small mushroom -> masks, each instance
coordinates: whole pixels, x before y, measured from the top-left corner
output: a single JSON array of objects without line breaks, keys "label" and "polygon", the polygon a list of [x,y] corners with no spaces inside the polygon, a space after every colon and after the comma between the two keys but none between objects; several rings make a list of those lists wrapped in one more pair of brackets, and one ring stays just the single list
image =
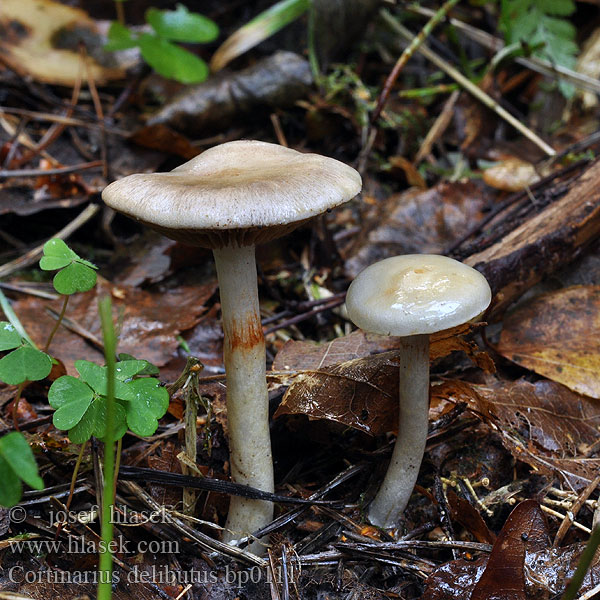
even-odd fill
[{"label": "small mushroom", "polygon": [[346,300],[348,315],[354,323],[365,331],[386,335],[399,336],[399,418],[398,435],[389,466],[383,482],[368,510],[368,518],[374,525],[389,528],[396,525],[408,502],[416,481],[425,448],[428,423],[429,393],[429,335],[464,323],[481,314],[491,302],[491,290],[484,276],[474,269],[453,259],[437,255],[404,255],[389,258],[369,266],[359,274],[349,287]]},{"label": "small mushroom", "polygon": [[[220,289],[224,342],[231,471],[234,481],[270,492],[274,491],[273,470],[269,429],[265,345],[259,310],[255,256],[255,245],[283,236],[309,219],[353,198],[361,189],[361,176],[352,168],[336,160],[315,154],[307,154],[270,143],[243,140],[226,143],[212,148],[168,173],[134,174],[110,184],[101,195],[111,208],[140,221],[173,239],[187,243],[213,249]],[[226,527],[229,533],[224,537],[231,541],[260,529],[272,521],[273,507],[270,502],[232,497]],[[262,549],[255,542],[250,549],[257,553]]]}]

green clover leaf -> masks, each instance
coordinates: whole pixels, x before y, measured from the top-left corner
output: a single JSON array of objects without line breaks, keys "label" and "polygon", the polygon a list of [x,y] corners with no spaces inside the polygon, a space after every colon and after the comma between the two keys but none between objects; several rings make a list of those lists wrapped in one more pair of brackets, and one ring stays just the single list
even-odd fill
[{"label": "green clover leaf", "polygon": [[48,393],[48,399],[51,406],[57,409],[53,416],[53,423],[58,429],[69,430],[78,424],[90,406],[94,398],[94,393],[90,386],[79,379],[66,375],[57,379],[51,386]]},{"label": "green clover leaf", "polygon": [[63,295],[70,295],[79,292],[86,292],[93,288],[97,280],[96,272],[92,268],[78,262],[74,262],[59,271],[55,276],[53,280],[53,284],[56,291]]},{"label": "green clover leaf", "polygon": [[209,69],[206,63],[197,56],[163,38],[151,34],[143,33],[139,38],[138,42],[143,58],[157,73],[167,78],[171,78],[186,84],[197,83],[203,81],[208,77]]},{"label": "green clover leaf", "polygon": [[[79,360],[75,362],[75,367],[80,375],[82,380],[86,382],[93,390],[97,395],[106,396],[107,392],[107,371],[106,367],[100,366],[92,362],[83,360]],[[120,399],[127,400],[132,399],[133,393],[122,380],[117,377],[115,384],[115,397]]]},{"label": "green clover leaf", "polygon": [[111,23],[108,33],[108,41],[103,50],[110,51],[118,51],[133,48],[137,46],[137,41],[130,29],[117,21]]},{"label": "green clover leaf", "polygon": [[0,322],[0,351],[10,350],[22,345],[23,342],[21,337],[12,324],[8,322]]},{"label": "green clover leaf", "polygon": [[44,484],[38,473],[38,468],[32,450],[24,436],[17,432],[12,432],[1,438],[0,439],[0,455],[11,467],[22,481],[26,483],[31,487],[35,489],[44,489]]},{"label": "green clover leaf", "polygon": [[[79,360],[74,364],[81,378],[62,376],[53,383],[48,394],[50,405],[56,409],[53,418],[53,423],[58,429],[67,430],[70,440],[74,443],[83,443],[93,436],[102,440],[106,434],[107,423],[106,414],[107,368],[86,360]],[[169,402],[169,394],[156,378],[140,377],[146,371],[158,371],[155,366],[144,360],[138,360],[122,355],[127,358],[116,363],[115,394],[118,400],[115,406],[114,433],[116,439],[120,439],[126,433],[128,426],[136,435],[145,436],[153,434],[158,426],[158,419],[166,413]]]},{"label": "green clover leaf", "polygon": [[43,379],[48,376],[52,368],[52,360],[50,356],[40,351],[25,343],[7,355],[0,359],[0,380],[10,385],[17,385],[26,381],[35,381]]},{"label": "green clover leaf", "polygon": [[64,241],[58,238],[54,238],[46,242],[43,247],[43,252],[44,256],[40,259],[40,268],[43,270],[55,270],[60,269],[70,264],[75,260],[80,258],[74,251],[70,249]]},{"label": "green clover leaf", "polygon": [[97,281],[96,268],[92,263],[79,257],[62,239],[54,238],[45,243],[43,249],[44,255],[39,262],[41,270],[60,270],[55,276],[53,282],[54,287],[59,294],[66,295],[88,291],[93,288]]},{"label": "green clover leaf", "polygon": [[24,436],[16,431],[0,438],[0,480],[2,484],[0,488],[0,505],[9,507],[18,503],[22,494],[22,480],[34,489],[44,489],[44,484],[38,473],[38,468],[32,451]]},{"label": "green clover leaf", "polygon": [[149,436],[155,433],[158,426],[158,419],[165,415],[169,405],[169,395],[166,389],[162,387],[157,379],[151,378],[142,378],[135,380],[128,384],[134,393],[133,399],[126,404],[127,418],[127,422],[131,430],[138,435],[143,436]]},{"label": "green clover leaf", "polygon": [[197,13],[190,12],[183,4],[177,4],[176,10],[161,10],[154,8],[147,9],[145,16],[147,23],[151,25],[154,30],[158,35],[167,40],[173,41],[197,43],[203,43],[210,42],[216,39],[219,33],[219,28],[215,22]]}]

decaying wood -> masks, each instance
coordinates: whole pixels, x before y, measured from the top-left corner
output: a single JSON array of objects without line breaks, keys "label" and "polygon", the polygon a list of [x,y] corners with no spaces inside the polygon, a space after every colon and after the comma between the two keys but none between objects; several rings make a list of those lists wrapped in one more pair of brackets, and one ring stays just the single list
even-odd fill
[{"label": "decaying wood", "polygon": [[539,281],[577,258],[587,246],[600,236],[600,161],[596,161],[587,169],[568,184],[566,193],[533,216],[514,228],[492,245],[467,257],[464,261],[482,272],[490,283],[494,296],[488,319],[497,317],[526,290]]}]

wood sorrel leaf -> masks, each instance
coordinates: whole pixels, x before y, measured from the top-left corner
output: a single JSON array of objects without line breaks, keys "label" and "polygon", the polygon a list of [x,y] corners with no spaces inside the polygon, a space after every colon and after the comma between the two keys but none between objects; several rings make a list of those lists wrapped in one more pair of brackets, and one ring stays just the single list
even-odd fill
[{"label": "wood sorrel leaf", "polygon": [[214,41],[219,33],[219,29],[215,22],[200,14],[191,12],[183,4],[177,4],[176,10],[161,10],[154,8],[147,9],[145,16],[146,20],[152,27],[159,36],[172,41],[203,43]]},{"label": "wood sorrel leaf", "polygon": [[[107,392],[107,373],[106,368],[89,361],[81,360],[75,361],[75,369],[79,372],[81,379],[87,383],[97,394],[105,396]],[[129,400],[133,397],[133,393],[124,382],[117,379],[115,383],[115,396],[120,399]]]},{"label": "wood sorrel leaf", "polygon": [[205,62],[197,56],[179,47],[162,38],[148,34],[142,34],[139,39],[139,46],[144,59],[156,72],[165,77],[174,79],[182,83],[197,83],[203,81],[208,77],[209,69]]},{"label": "wood sorrel leaf", "polygon": [[130,388],[134,391],[134,397],[126,404],[127,418],[127,422],[131,430],[135,433],[141,436],[148,436],[153,434],[156,430],[158,426],[158,419],[166,413],[169,403],[169,396],[167,390],[163,387],[161,387],[158,380],[153,378],[144,378],[135,380],[128,384]]},{"label": "wood sorrel leaf", "polygon": [[0,322],[0,351],[8,350],[19,347],[23,343],[20,335],[12,324],[8,322]]},{"label": "wood sorrel leaf", "polygon": [[0,380],[10,385],[17,385],[26,381],[35,381],[43,379],[50,373],[52,366],[52,360],[48,355],[27,345],[23,345],[0,359]]},{"label": "wood sorrel leaf", "polygon": [[79,259],[79,256],[72,250],[71,250],[63,240],[57,238],[49,240],[45,243],[43,249],[44,255],[40,261],[40,268],[43,270],[54,270],[62,268],[68,265],[75,260]]},{"label": "wood sorrel leaf", "polygon": [[57,409],[53,417],[53,423],[58,429],[69,430],[78,424],[89,407],[94,397],[92,389],[84,382],[74,377],[66,375],[59,378],[51,385],[48,393],[48,397],[50,405]]},{"label": "wood sorrel leaf", "polygon": [[[35,489],[44,489],[44,484],[38,473],[38,468],[32,450],[24,436],[17,432],[12,432],[0,439],[0,455],[10,466],[17,476],[31,487]],[[0,481],[4,481],[0,475]]]},{"label": "wood sorrel leaf", "polygon": [[55,276],[53,280],[53,285],[57,292],[64,295],[70,295],[79,292],[86,292],[93,288],[97,280],[97,276],[95,270],[84,264],[77,262],[73,262],[59,271]]},{"label": "wood sorrel leaf", "polygon": [[0,481],[2,481],[2,485],[0,487],[0,506],[11,507],[18,503],[22,495],[22,486],[21,482],[4,458],[0,457]]}]

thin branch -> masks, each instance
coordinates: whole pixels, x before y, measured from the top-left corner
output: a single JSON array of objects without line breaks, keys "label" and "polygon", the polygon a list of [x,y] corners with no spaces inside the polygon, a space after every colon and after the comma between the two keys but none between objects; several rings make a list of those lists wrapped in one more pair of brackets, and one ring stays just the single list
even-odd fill
[{"label": "thin branch", "polygon": [[[492,110],[549,156],[554,156],[557,152],[537,135],[502,107],[492,98],[450,64],[424,44],[416,50],[428,59],[486,106]],[[386,23],[397,33],[409,41],[413,40],[414,36],[409,30],[399,23],[389,11],[382,9],[380,14]]]}]

